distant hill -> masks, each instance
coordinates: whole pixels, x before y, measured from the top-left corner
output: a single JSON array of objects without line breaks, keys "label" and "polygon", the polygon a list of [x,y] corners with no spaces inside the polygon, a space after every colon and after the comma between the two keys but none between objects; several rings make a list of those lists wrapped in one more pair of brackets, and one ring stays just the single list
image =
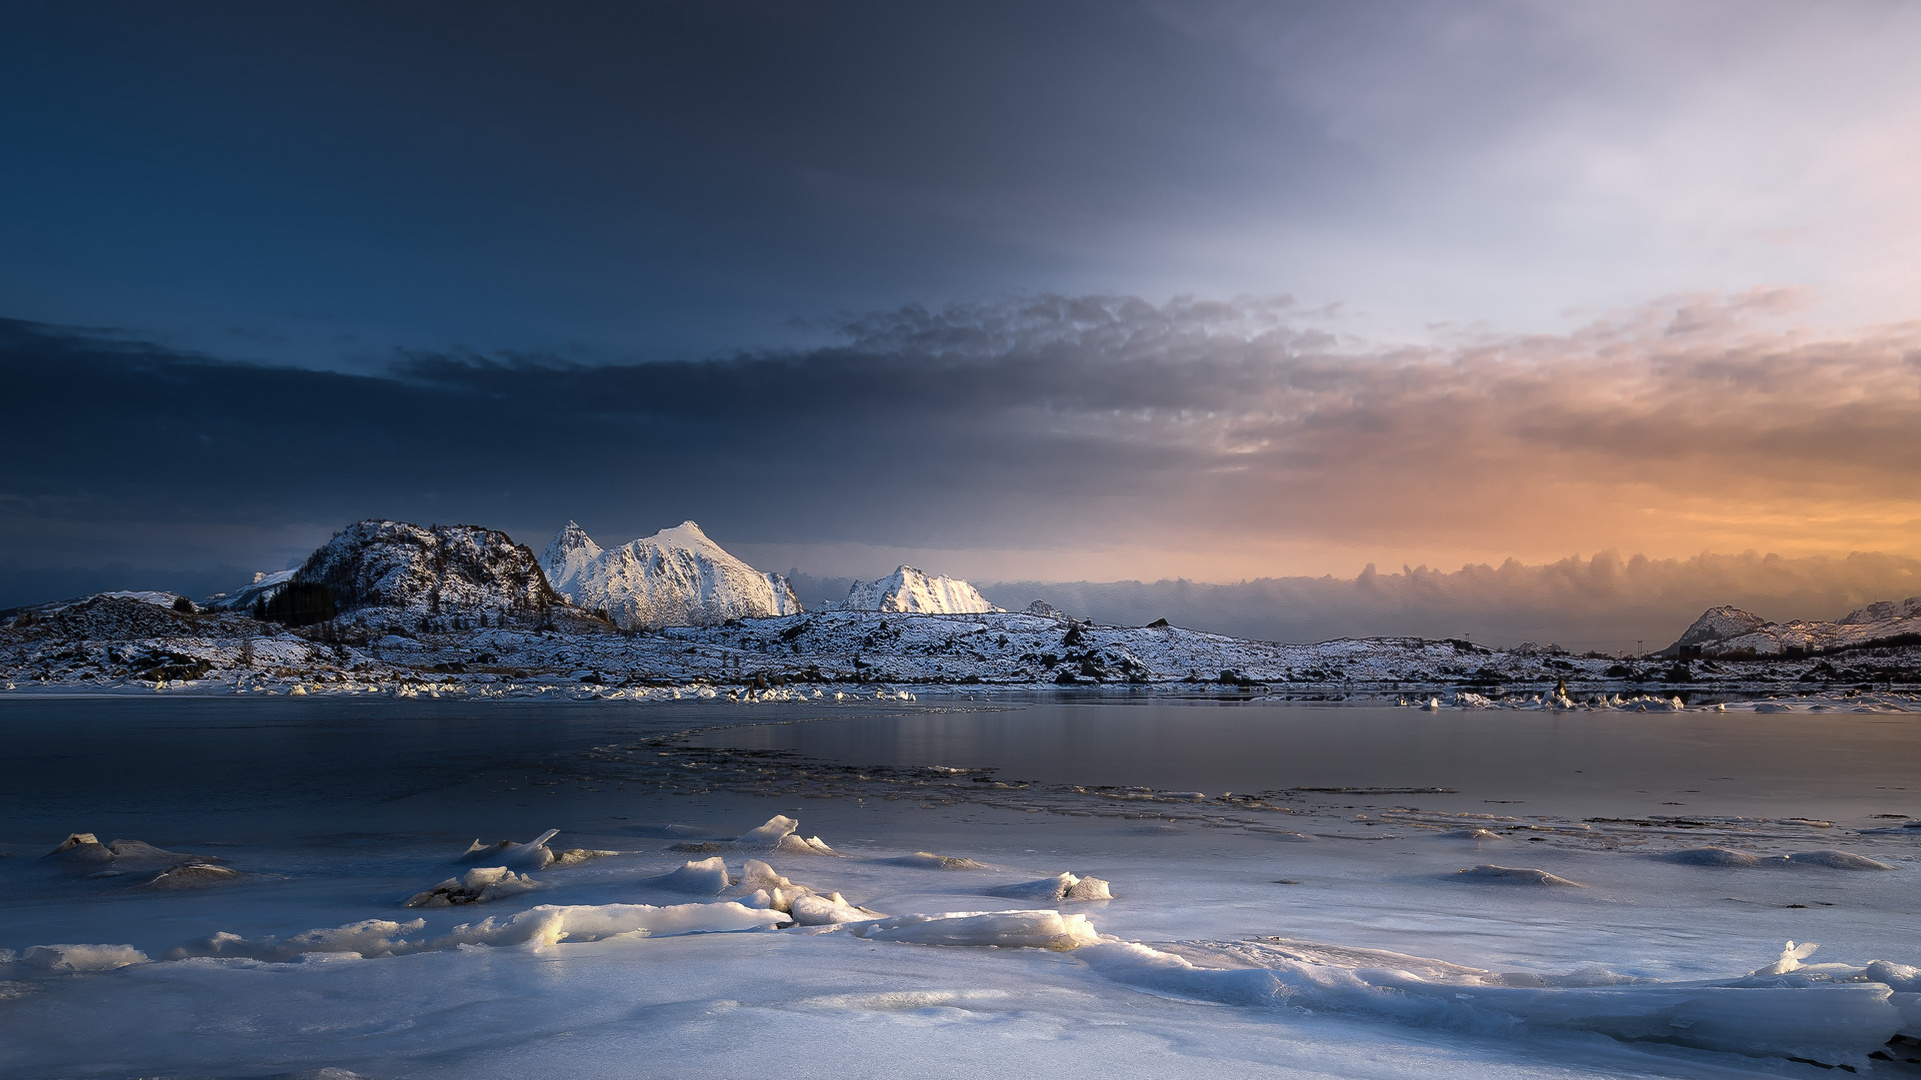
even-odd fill
[{"label": "distant hill", "polygon": [[1874,643],[1905,644],[1921,641],[1921,595],[1901,601],[1885,601],[1867,605],[1831,622],[1795,620],[1775,623],[1729,605],[1706,610],[1662,655],[1675,656],[1697,652],[1704,657],[1779,656],[1795,652],[1826,652]]},{"label": "distant hill", "polygon": [[351,525],[314,552],[264,605],[270,616],[297,623],[358,615],[358,621],[394,620],[435,625],[455,622],[500,625],[535,623],[545,620],[562,601],[553,591],[531,551],[502,532],[473,525],[423,526],[374,518]]}]

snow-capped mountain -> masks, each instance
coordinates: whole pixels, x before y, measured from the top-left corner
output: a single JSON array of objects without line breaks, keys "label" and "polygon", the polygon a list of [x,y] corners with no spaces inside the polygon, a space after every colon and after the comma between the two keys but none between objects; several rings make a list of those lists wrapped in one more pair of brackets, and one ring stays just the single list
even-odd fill
[{"label": "snow-capped mountain", "polygon": [[388,520],[367,520],[350,525],[309,557],[275,597],[313,596],[300,590],[322,586],[335,613],[400,616],[409,619],[488,619],[497,624],[545,619],[559,601],[530,550],[499,531],[468,525],[422,527]]},{"label": "snow-capped mountain", "polygon": [[556,592],[585,610],[604,610],[616,624],[626,629],[717,624],[738,618],[761,618],[801,613],[801,603],[783,575],[757,571],[716,544],[692,521],[610,549],[602,549],[576,522],[563,526],[539,560]]},{"label": "snow-capped mountain", "polygon": [[202,607],[211,610],[249,611],[257,601],[264,603],[273,599],[295,574],[294,568],[273,572],[257,572],[250,584],[234,590],[209,597],[201,603]]},{"label": "snow-capped mountain", "polygon": [[1834,622],[1798,620],[1774,623],[1729,605],[1705,611],[1664,654],[1673,655],[1698,648],[1703,656],[1720,657],[1741,655],[1774,656],[1793,650],[1812,652],[1921,634],[1921,595],[1901,601],[1881,601],[1851,612]]},{"label": "snow-capped mountain", "polygon": [[846,600],[837,606],[842,610],[937,614],[974,614],[1000,611],[966,581],[945,576],[933,576],[913,567],[902,565],[891,576],[869,582],[855,582]]}]

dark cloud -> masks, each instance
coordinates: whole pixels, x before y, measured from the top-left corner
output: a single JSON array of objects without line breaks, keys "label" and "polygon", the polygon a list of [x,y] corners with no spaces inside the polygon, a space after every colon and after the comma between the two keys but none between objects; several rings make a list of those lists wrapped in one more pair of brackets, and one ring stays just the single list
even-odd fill
[{"label": "dark cloud", "polygon": [[[1109,278],[1093,268],[1124,221],[1156,231],[1165,212],[1224,220],[1254,199],[1348,199],[1360,181],[1339,149],[1302,153],[1326,142],[1232,49],[1196,39],[1129,5],[981,3],[941,10],[894,4],[720,2],[687,5],[588,3],[538,10],[507,4],[290,4],[267,7],[110,5],[111,17],[50,7],[14,12],[0,55],[0,125],[18,165],[0,174],[10,206],[0,276],[21,310],[73,321],[108,319],[223,348],[222,326],[272,355],[333,367],[401,343],[479,342],[487,348],[578,346],[602,360],[635,349],[672,356],[793,338],[792,316]],[[1221,152],[1221,131],[1259,132]]]}]

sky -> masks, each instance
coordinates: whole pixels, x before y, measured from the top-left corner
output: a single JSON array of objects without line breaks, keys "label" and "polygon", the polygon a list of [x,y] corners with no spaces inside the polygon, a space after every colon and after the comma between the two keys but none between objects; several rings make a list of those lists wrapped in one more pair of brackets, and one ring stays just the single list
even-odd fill
[{"label": "sky", "polygon": [[1580,637],[1526,613],[1565,601],[1555,567],[1659,567],[1583,607],[1598,639],[1711,593],[1778,617],[1823,617],[1912,588],[1921,545],[1921,202],[1921,8],[1900,3],[1155,3],[892,4],[7,4],[0,60],[0,364],[12,405],[0,465],[0,605],[138,584],[200,592],[291,561],[362,516],[494,524],[537,548],[568,518],[615,543],[690,519],[755,565],[825,577],[879,575],[903,561],[992,583],[1342,581],[1347,592],[1251,586],[1206,610],[1264,612],[1271,635],[1388,631],[1429,618],[1377,594],[1447,580],[1487,635]]}]

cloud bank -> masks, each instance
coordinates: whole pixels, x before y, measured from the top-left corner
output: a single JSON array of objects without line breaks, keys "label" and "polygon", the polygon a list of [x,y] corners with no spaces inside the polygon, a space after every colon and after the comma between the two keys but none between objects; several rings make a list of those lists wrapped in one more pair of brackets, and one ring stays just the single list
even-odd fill
[{"label": "cloud bank", "polygon": [[1623,550],[1662,560],[1749,549],[1794,557],[1921,553],[1921,439],[1921,324],[1883,326],[1840,337],[1798,330],[1792,293],[1672,298],[1556,336],[1453,335],[1415,344],[1369,341],[1344,332],[1338,312],[1298,310],[1284,298],[1148,303],[1134,298],[1037,296],[988,305],[904,309],[847,319],[833,347],[746,353],[710,361],[581,366],[542,356],[406,352],[377,374],[353,375],[239,363],[15,321],[0,327],[0,374],[17,395],[0,480],[0,559],[11,566],[240,564],[295,555],[346,521],[367,515],[497,524],[538,545],[569,516],[610,539],[638,535],[692,516],[755,562],[832,574],[875,574],[905,557],[985,580],[1237,579],[1352,572],[1365,564],[1554,563],[1574,551]]},{"label": "cloud bank", "polygon": [[1339,637],[1408,635],[1461,638],[1494,645],[1557,644],[1575,651],[1627,653],[1666,646],[1708,607],[1731,603],[1771,619],[1834,618],[1875,600],[1921,594],[1921,559],[1884,555],[1789,559],[1774,555],[1702,555],[1687,559],[1653,560],[1608,552],[1586,559],[1575,557],[1548,564],[1475,565],[1448,572],[1418,566],[1385,573],[1368,566],[1357,577],[1270,578],[1232,584],[1209,584],[1187,581],[1077,583],[991,583],[983,589],[997,604],[1017,610],[1038,597],[1075,616],[1118,625],[1141,625],[1161,617],[1183,626],[1265,640],[1316,641]]}]

